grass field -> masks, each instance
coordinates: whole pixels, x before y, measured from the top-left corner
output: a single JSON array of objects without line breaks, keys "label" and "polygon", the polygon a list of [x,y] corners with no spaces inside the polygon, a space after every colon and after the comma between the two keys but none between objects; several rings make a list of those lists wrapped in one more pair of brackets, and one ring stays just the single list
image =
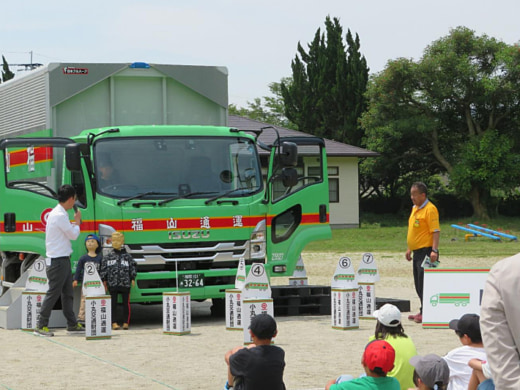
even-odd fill
[{"label": "grass field", "polygon": [[[375,216],[370,216],[370,222],[363,222],[359,229],[336,229],[332,231],[332,240],[312,242],[305,247],[305,251],[316,252],[371,252],[404,253],[406,249],[407,221],[389,217],[382,217],[380,222],[375,221]],[[442,256],[457,256],[481,258],[490,257],[506,257],[520,252],[520,219],[516,218],[501,218],[489,221],[485,225],[488,229],[499,230],[517,236],[519,240],[513,241],[505,238],[498,242],[484,237],[472,237],[465,241],[465,232],[451,227],[451,224],[463,224],[471,223],[485,226],[481,222],[473,220],[441,221],[441,232],[439,248]]]}]

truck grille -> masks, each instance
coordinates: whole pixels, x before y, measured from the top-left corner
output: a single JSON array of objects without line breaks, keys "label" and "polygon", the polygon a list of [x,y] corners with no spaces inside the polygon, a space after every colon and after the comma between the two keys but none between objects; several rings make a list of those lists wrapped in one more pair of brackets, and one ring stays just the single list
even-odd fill
[{"label": "truck grille", "polygon": [[231,268],[237,268],[239,259],[242,257],[246,260],[246,264],[251,264],[249,249],[249,241],[243,240],[244,241],[206,242],[197,243],[159,244],[132,244],[126,245],[128,251],[137,263],[139,272],[168,271],[175,271],[176,267],[179,271],[192,270],[205,270]]}]

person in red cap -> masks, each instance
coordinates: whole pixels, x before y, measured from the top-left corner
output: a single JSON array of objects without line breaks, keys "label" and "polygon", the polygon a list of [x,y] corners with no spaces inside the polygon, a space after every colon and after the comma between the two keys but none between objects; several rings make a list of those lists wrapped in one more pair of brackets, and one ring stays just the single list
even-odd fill
[{"label": "person in red cap", "polygon": [[400,390],[401,388],[397,379],[387,376],[387,373],[393,369],[395,357],[395,351],[389,343],[383,340],[375,340],[366,345],[361,362],[367,376],[363,376],[353,379],[345,379],[346,376],[340,376],[339,378],[330,380],[325,387],[326,390],[361,390],[365,389],[370,390]]}]

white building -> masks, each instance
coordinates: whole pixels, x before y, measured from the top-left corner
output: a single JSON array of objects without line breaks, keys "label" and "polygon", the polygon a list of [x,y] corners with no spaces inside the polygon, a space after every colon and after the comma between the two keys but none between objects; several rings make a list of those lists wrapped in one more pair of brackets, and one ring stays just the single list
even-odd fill
[{"label": "white building", "polygon": [[[327,151],[329,186],[329,199],[330,205],[329,212],[331,228],[340,228],[359,227],[359,160],[368,157],[376,157],[378,153],[361,148],[326,139],[325,143]],[[228,126],[244,130],[252,130],[257,131],[269,124],[233,115],[228,115]],[[294,136],[301,137],[310,135],[298,131],[277,127],[280,137]],[[264,144],[271,144],[275,139],[275,133],[271,131],[266,131],[258,137]],[[265,167],[267,159],[267,151],[260,150],[262,166]],[[305,172],[306,175],[312,176],[312,172]],[[306,171],[314,167],[305,167]]]}]

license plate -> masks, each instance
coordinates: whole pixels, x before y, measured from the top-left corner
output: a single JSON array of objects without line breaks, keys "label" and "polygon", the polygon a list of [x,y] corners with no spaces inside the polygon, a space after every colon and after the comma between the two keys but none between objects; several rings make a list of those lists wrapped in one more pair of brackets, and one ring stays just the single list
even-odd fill
[{"label": "license plate", "polygon": [[204,287],[204,276],[201,272],[196,274],[180,274],[178,279],[179,283],[179,288],[193,288]]}]

